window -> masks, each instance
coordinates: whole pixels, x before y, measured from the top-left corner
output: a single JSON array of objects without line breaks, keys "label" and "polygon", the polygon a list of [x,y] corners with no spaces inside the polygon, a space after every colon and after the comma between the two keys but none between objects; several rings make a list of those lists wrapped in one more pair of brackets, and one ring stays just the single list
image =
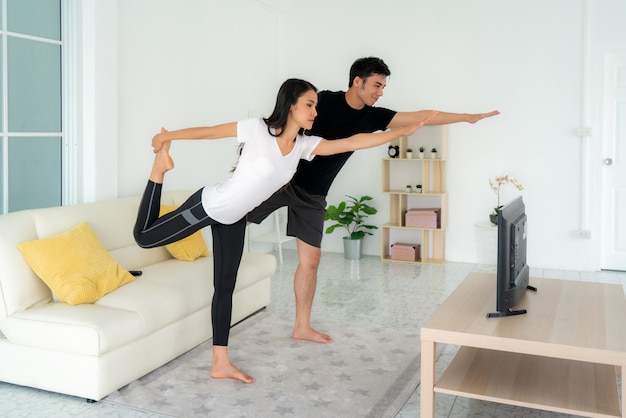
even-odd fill
[{"label": "window", "polygon": [[10,212],[32,208],[63,205],[65,174],[64,167],[65,161],[63,123],[63,72],[62,9],[61,0],[1,0],[1,18],[0,69],[1,77],[0,94],[2,98],[0,107],[0,213]]}]

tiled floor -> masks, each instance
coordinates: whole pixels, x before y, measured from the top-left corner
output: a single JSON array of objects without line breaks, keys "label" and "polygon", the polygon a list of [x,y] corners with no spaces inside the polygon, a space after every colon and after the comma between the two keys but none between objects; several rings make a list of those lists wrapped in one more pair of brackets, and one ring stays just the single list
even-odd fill
[{"label": "tiled floor", "polygon": [[[346,322],[373,323],[401,329],[417,329],[470,271],[495,271],[493,266],[449,262],[443,265],[419,265],[381,262],[378,257],[365,257],[358,261],[345,260],[342,254],[323,254],[313,312],[313,326],[317,317]],[[117,417],[158,417],[129,409],[123,409],[102,403],[89,404],[81,399],[0,383],[0,416],[41,417],[94,417],[98,416]],[[437,417],[567,417],[568,415],[545,412],[455,397],[450,395],[436,394]],[[297,256],[294,250],[285,250],[285,262],[280,265],[272,283],[272,301],[268,311],[293,316],[294,308],[293,285],[293,274],[296,268]],[[531,269],[531,276],[538,277],[617,283],[626,286],[626,273],[610,272],[598,272],[594,273],[540,269]],[[404,418],[419,417],[419,389],[409,400],[398,416]],[[439,373],[448,364],[456,351],[456,347],[447,346],[437,364]]]}]

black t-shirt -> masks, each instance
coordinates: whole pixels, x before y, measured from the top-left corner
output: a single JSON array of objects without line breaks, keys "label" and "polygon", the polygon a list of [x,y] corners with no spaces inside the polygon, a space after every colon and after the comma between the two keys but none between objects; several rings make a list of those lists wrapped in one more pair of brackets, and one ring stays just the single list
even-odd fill
[{"label": "black t-shirt", "polygon": [[[318,94],[318,103],[317,108],[318,114],[312,127],[311,134],[330,140],[345,138],[360,133],[369,133],[381,130],[385,130],[397,112],[384,108],[366,106],[362,109],[356,110],[350,107],[345,100],[345,92],[341,91],[335,92],[323,91]],[[328,156],[317,156],[311,161],[300,160],[296,173],[292,180],[292,184],[302,187],[310,193],[320,195],[327,195],[329,189],[338,173],[353,152],[349,152]]]}]

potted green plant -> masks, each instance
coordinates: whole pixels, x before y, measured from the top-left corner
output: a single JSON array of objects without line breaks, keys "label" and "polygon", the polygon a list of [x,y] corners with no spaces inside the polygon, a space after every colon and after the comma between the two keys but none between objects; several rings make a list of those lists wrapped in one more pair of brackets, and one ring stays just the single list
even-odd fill
[{"label": "potted green plant", "polygon": [[418,155],[420,159],[423,159],[424,157],[425,148],[424,146],[420,146],[419,149],[419,153]]},{"label": "potted green plant", "polygon": [[330,205],[326,208],[325,221],[329,220],[335,222],[327,228],[325,232],[329,234],[333,232],[338,228],[343,228],[347,234],[344,238],[344,255],[346,259],[359,259],[361,256],[361,243],[365,235],[374,235],[368,230],[378,229],[378,226],[370,225],[365,223],[368,217],[377,213],[378,210],[366,203],[374,199],[367,195],[357,198],[347,195],[347,201],[342,201],[336,206]]},{"label": "potted green plant", "polygon": [[418,193],[422,193],[422,186],[421,184],[417,184],[416,187],[416,192]]},{"label": "potted green plant", "polygon": [[406,185],[406,189],[407,193],[413,192],[412,191],[412,186],[410,185]]},{"label": "potted green plant", "polygon": [[437,150],[434,146],[431,150],[431,157],[432,159],[436,159],[437,157]]},{"label": "potted green plant", "polygon": [[406,158],[410,159],[412,158],[412,154],[413,152],[412,148],[407,148],[406,153]]}]

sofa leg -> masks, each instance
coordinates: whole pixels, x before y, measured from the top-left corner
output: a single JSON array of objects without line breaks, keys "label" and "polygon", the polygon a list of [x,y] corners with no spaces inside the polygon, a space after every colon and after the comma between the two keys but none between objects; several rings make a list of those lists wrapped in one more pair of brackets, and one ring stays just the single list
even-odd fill
[{"label": "sofa leg", "polygon": [[86,402],[89,403],[95,403],[99,401],[91,399],[90,399],[86,399]]}]

